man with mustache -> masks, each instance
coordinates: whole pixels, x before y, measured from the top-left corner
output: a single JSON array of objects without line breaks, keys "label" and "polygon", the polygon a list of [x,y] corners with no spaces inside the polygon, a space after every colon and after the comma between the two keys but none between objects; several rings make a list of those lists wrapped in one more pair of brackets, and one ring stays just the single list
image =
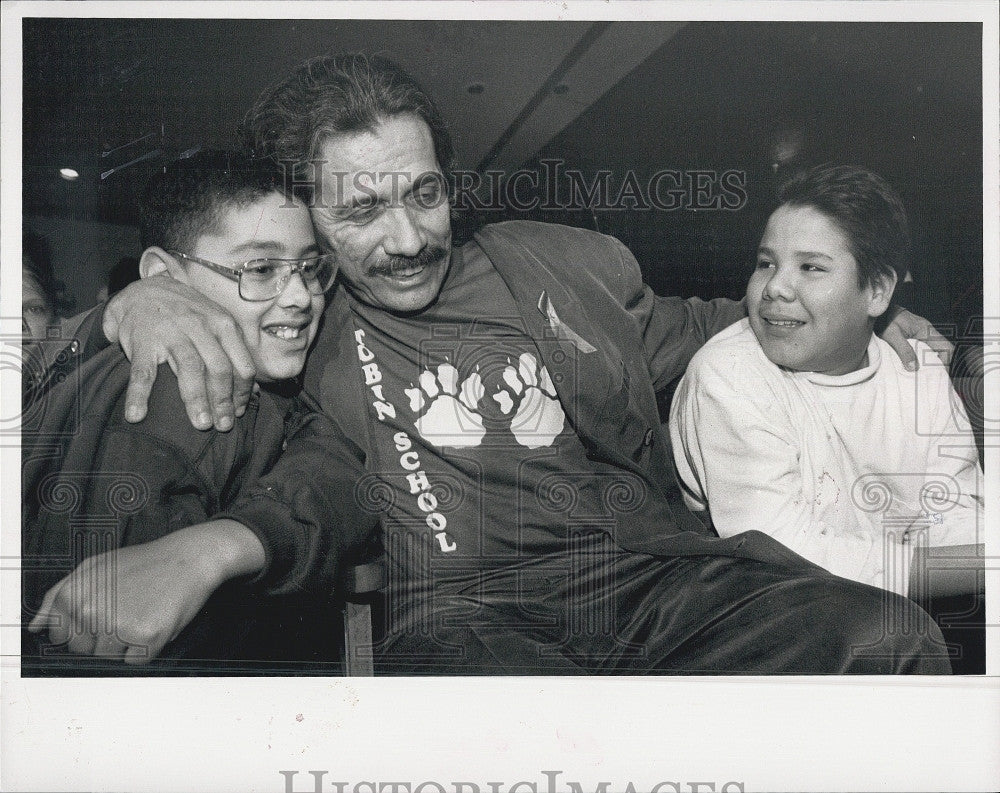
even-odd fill
[{"label": "man with mustache", "polygon": [[[830,575],[756,531],[720,540],[682,516],[655,403],[707,338],[746,314],[740,303],[657,297],[643,284],[635,258],[614,238],[558,225],[520,222],[486,225],[470,241],[454,245],[444,182],[453,150],[442,120],[430,98],[399,68],[383,59],[346,55],[310,60],[260,98],[246,119],[246,138],[258,155],[292,164],[291,177],[309,204],[318,242],[336,256],[343,288],[332,292],[304,387],[329,421],[291,439],[283,457],[247,497],[189,536],[175,531],[170,548],[133,548],[118,561],[120,647],[102,646],[103,653],[123,655],[135,644],[156,645],[177,631],[219,583],[254,569],[256,585],[276,592],[304,588],[328,593],[338,570],[367,538],[380,536],[389,563],[385,636],[376,649],[378,669],[393,674],[751,673],[948,672],[939,631],[913,603]],[[203,301],[174,285],[146,283],[126,290],[107,311],[107,334],[131,350],[139,376],[130,395],[140,404],[151,359],[188,360],[195,346],[210,371],[223,357],[246,369],[239,339]],[[351,479],[362,521],[340,521],[347,509],[330,495]],[[192,571],[152,593],[150,570],[167,563]],[[52,597],[54,613],[93,609],[92,601]],[[895,619],[927,629],[885,635],[886,607]],[[204,427],[212,423],[203,398],[187,408]],[[343,465],[343,450],[353,453],[357,468]]]}]

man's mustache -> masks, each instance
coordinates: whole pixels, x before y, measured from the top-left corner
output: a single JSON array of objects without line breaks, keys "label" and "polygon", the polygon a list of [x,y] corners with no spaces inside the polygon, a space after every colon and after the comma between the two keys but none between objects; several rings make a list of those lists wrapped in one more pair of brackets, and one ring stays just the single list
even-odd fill
[{"label": "man's mustache", "polygon": [[415,256],[411,257],[398,255],[388,256],[368,268],[367,275],[372,276],[390,276],[410,269],[427,267],[436,264],[448,255],[448,250],[441,246],[427,247]]}]

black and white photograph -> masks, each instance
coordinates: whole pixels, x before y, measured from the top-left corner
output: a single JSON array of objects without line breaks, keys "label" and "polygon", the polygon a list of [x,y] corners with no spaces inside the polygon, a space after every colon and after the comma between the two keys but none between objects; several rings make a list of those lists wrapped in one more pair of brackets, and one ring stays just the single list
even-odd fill
[{"label": "black and white photograph", "polygon": [[35,3],[3,4],[2,166],[3,756],[3,790],[490,791],[995,790],[1000,783],[996,536],[1000,350],[997,9],[988,3]]}]

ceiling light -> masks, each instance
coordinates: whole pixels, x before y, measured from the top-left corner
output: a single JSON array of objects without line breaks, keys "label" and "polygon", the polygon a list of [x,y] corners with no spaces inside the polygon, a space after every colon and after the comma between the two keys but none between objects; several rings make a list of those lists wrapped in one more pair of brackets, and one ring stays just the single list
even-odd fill
[{"label": "ceiling light", "polygon": [[59,173],[62,178],[68,181],[72,181],[77,179],[79,177],[79,173],[75,169],[66,167],[60,169]]}]

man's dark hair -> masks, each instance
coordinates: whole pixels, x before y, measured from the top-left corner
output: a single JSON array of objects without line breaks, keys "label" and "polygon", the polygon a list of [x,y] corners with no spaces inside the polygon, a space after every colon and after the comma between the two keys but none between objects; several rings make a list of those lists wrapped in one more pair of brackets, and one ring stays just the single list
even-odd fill
[{"label": "man's dark hair", "polygon": [[291,165],[296,191],[308,200],[310,183],[313,176],[311,165],[325,139],[331,135],[374,131],[377,124],[392,116],[411,113],[424,120],[430,131],[438,164],[447,177],[453,158],[453,147],[450,135],[433,100],[402,68],[386,58],[359,54],[337,54],[314,58],[300,65],[289,77],[265,90],[246,115],[241,126],[241,137],[245,146],[257,156]]},{"label": "man's dark hair", "polygon": [[835,223],[845,236],[857,263],[859,284],[862,288],[871,286],[895,273],[897,284],[902,282],[908,268],[910,252],[910,239],[906,214],[901,199],[889,184],[877,174],[859,167],[823,164],[793,176],[779,188],[778,204],[815,208]]},{"label": "man's dark hair", "polygon": [[281,190],[281,177],[272,163],[259,161],[245,154],[218,150],[202,150],[192,156],[172,162],[152,176],[147,183],[140,205],[140,217],[142,244],[144,248],[152,246],[189,252],[201,235],[218,229],[218,223],[226,209],[233,207],[243,208],[272,192]]}]

